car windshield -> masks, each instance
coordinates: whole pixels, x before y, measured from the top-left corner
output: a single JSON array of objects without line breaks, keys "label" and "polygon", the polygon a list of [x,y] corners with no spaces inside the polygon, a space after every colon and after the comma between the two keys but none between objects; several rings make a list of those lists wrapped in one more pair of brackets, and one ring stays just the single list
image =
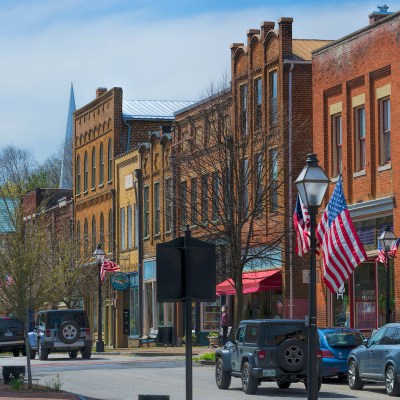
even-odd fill
[{"label": "car windshield", "polygon": [[358,332],[336,332],[323,332],[329,346],[332,347],[355,347],[362,344],[363,340],[363,336]]},{"label": "car windshield", "polygon": [[77,323],[81,328],[85,328],[86,324],[85,323],[85,315],[82,311],[76,310],[78,311],[65,311],[49,312],[48,319],[48,329],[55,329],[59,327],[63,322],[69,321],[73,321]]}]

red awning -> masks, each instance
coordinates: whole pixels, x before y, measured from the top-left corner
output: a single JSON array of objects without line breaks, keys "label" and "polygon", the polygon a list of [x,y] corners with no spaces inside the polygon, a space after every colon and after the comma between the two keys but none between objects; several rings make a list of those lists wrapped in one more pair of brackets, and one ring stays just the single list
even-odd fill
[{"label": "red awning", "polygon": [[[281,288],[282,284],[282,274],[281,269],[277,269],[273,270],[268,270],[253,272],[243,273],[243,294],[255,293],[264,291],[272,289],[277,289]],[[217,295],[232,295],[236,294],[232,279],[228,279],[224,281],[217,285],[216,290]]]}]

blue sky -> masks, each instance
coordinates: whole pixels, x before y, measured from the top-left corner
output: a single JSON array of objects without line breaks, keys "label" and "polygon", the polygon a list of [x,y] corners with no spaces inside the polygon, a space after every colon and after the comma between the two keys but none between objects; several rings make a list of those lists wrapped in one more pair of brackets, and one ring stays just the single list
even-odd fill
[{"label": "blue sky", "polygon": [[[123,87],[125,99],[198,100],[211,81],[218,81],[222,75],[230,70],[230,43],[246,41],[246,30],[259,27],[262,21],[276,21],[281,17],[294,17],[293,34],[294,38],[337,39],[367,25],[369,14],[376,10],[377,1],[338,1],[333,2],[281,0],[277,2],[255,0],[251,1],[227,0],[55,0],[0,0],[0,46],[1,52],[0,75],[0,147],[10,144],[30,149],[40,162],[60,148],[65,134],[70,83],[74,84],[76,104],[78,108],[94,99],[96,87]],[[400,11],[400,0],[387,2],[390,11]]]}]

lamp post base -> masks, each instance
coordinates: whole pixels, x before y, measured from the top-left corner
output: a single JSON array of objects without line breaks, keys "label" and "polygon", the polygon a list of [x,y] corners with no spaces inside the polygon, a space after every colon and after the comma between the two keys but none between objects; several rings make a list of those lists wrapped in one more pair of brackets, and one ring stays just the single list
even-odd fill
[{"label": "lamp post base", "polygon": [[104,342],[102,341],[97,341],[96,344],[96,352],[104,352]]}]

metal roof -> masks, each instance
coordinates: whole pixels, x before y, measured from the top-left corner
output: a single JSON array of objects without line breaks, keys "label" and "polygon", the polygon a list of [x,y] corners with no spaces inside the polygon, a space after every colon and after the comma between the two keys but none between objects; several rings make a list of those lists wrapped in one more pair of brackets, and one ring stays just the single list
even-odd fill
[{"label": "metal roof", "polygon": [[122,105],[123,113],[123,117],[129,119],[157,119],[174,120],[174,113],[179,110],[192,105],[195,101],[181,101],[153,100],[124,100]]},{"label": "metal roof", "polygon": [[10,198],[0,198],[0,234],[10,233],[15,230],[14,225],[14,221],[13,221],[15,209],[15,200]]},{"label": "metal roof", "polygon": [[306,61],[311,61],[311,53],[321,47],[331,43],[331,40],[324,40],[302,39],[293,39],[292,46],[292,51],[295,58]]}]

